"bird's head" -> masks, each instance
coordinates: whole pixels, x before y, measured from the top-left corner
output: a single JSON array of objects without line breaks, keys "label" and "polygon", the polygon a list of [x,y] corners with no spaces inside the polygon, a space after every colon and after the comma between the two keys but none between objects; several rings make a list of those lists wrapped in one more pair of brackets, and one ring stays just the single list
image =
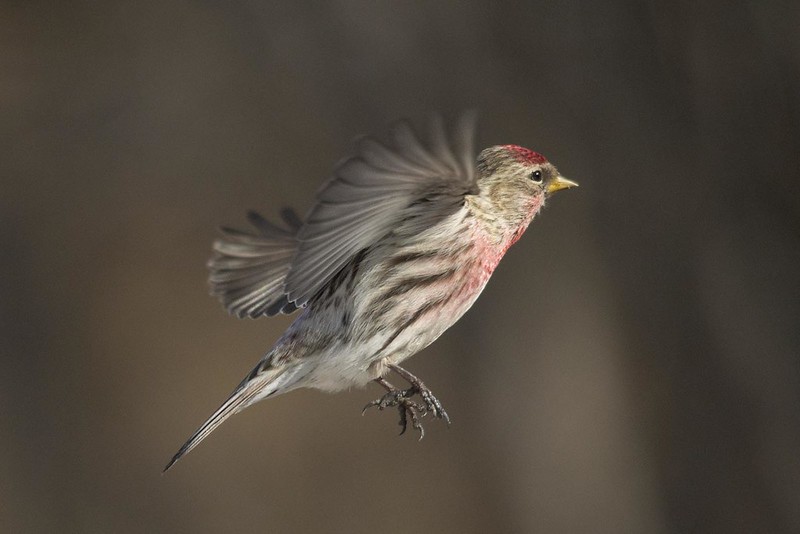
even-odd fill
[{"label": "bird's head", "polygon": [[493,213],[502,219],[507,227],[525,226],[544,204],[546,199],[557,191],[574,187],[578,184],[563,177],[552,163],[539,153],[516,145],[499,145],[484,149],[479,155],[477,160],[478,174],[477,183],[482,197],[491,204]]}]

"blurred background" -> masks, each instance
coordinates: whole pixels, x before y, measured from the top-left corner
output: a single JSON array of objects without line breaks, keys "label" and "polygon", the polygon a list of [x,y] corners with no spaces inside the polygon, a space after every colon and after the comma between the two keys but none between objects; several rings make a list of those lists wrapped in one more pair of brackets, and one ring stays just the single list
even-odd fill
[{"label": "blurred background", "polygon": [[[800,5],[796,2],[428,2],[118,1],[98,2],[3,2],[0,13],[0,532],[563,532],[568,533],[800,532]],[[454,422],[450,429],[429,420],[425,440],[397,435],[395,412],[359,414],[364,404],[382,393],[376,386],[333,396],[304,390],[270,400],[233,418],[164,477],[160,471],[176,449],[219,404],[287,326],[291,317],[242,321],[229,317],[207,293],[205,265],[218,224],[243,227],[247,208],[274,217],[283,205],[307,211],[319,184],[360,133],[382,133],[398,117],[424,122],[433,110],[452,117],[470,107],[481,112],[480,146],[514,142],[542,152],[582,188],[559,194],[507,256],[473,309],[438,341],[407,364],[442,399]]]}]

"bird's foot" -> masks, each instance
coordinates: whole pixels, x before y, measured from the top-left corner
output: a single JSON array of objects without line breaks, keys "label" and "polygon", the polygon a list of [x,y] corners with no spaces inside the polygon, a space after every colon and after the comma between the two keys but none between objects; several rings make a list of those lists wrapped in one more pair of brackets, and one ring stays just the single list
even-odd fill
[{"label": "bird's foot", "polygon": [[400,419],[398,424],[402,427],[400,434],[401,436],[407,430],[408,420],[410,419],[412,423],[412,427],[420,433],[420,440],[424,435],[424,429],[420,421],[421,418],[426,416],[428,412],[428,408],[426,404],[420,404],[410,399],[416,392],[413,387],[405,390],[392,388],[379,399],[373,401],[367,404],[362,411],[362,416],[370,407],[376,407],[381,411],[386,408],[397,407],[400,415]]},{"label": "bird's foot", "polygon": [[[410,383],[411,387],[407,389],[400,389],[393,386],[381,377],[375,381],[386,389],[387,393],[381,398],[366,405],[362,413],[375,405],[380,410],[390,407],[397,407],[400,414],[399,424],[402,428],[401,435],[406,431],[409,417],[411,419],[413,428],[420,432],[420,441],[424,436],[424,430],[419,420],[430,413],[435,418],[444,420],[450,426],[450,418],[441,403],[425,385],[420,379],[398,366],[392,365],[391,368]],[[419,395],[423,402],[419,403],[411,400],[415,395]]]},{"label": "bird's foot", "polygon": [[428,412],[432,413],[435,418],[442,419],[449,427],[450,423],[450,420],[440,401],[436,398],[430,390],[424,387],[424,384],[420,383],[421,388],[415,386],[410,389],[417,391],[417,392],[422,398],[425,404],[426,409],[426,414]]},{"label": "bird's foot", "polygon": [[411,387],[408,391],[413,391],[419,394],[422,398],[429,412],[433,414],[435,418],[444,420],[449,427],[450,420],[448,415],[444,409],[441,403],[425,385],[420,379],[408,371],[394,364],[389,364],[389,368],[408,381]]}]

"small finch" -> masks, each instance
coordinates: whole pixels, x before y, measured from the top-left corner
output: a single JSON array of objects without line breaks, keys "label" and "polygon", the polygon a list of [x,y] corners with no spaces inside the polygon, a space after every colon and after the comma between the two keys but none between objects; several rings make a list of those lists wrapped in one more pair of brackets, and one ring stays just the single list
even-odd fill
[{"label": "small finch", "polygon": [[[164,472],[232,415],[261,400],[302,387],[334,392],[375,381],[388,392],[365,407],[398,408],[403,434],[409,421],[424,436],[420,419],[429,414],[450,424],[446,411],[423,382],[398,364],[432,343],[473,305],[508,248],[517,241],[552,193],[578,185],[564,178],[543,155],[516,145],[491,146],[474,158],[474,118],[465,114],[448,137],[440,118],[433,118],[427,143],[423,143],[406,121],[393,126],[390,146],[368,137],[359,142],[356,156],[341,162],[317,194],[316,203],[303,221],[291,210],[282,211],[283,227],[272,224],[252,211],[247,216],[256,233],[223,228],[223,237],[214,243],[214,254],[209,263],[211,290],[236,317],[260,317],[302,310],[294,322],[210,418],[191,436],[166,466]],[[410,386],[398,389],[384,378],[392,371]]]}]

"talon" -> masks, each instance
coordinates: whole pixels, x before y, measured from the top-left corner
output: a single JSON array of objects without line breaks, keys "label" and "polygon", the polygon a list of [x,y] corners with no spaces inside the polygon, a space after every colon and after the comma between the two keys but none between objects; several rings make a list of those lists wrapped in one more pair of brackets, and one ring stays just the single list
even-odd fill
[{"label": "talon", "polygon": [[407,428],[407,417],[406,408],[403,404],[398,404],[398,408],[400,415],[400,419],[398,424],[402,427],[400,432],[398,435],[402,435],[406,432]]},{"label": "talon", "polygon": [[[398,407],[399,417],[398,425],[402,427],[399,435],[403,435],[407,431],[409,417],[411,419],[412,427],[420,432],[419,441],[424,437],[425,432],[420,420],[430,414],[435,418],[444,420],[446,424],[450,427],[450,420],[441,403],[421,381],[403,369],[396,366],[391,366],[396,372],[410,383],[411,387],[405,390],[396,388],[382,378],[377,378],[376,382],[386,389],[387,393],[380,398],[367,404],[362,411],[362,416],[370,407],[377,406],[381,411],[388,407]],[[419,395],[422,400],[421,404],[410,399],[415,395]]]},{"label": "talon", "polygon": [[423,427],[421,423],[420,423],[416,413],[412,411],[412,424],[414,428],[420,432],[420,437],[419,435],[418,441],[422,440],[425,434],[424,428]]},{"label": "talon", "polygon": [[450,420],[440,401],[427,389],[421,389],[420,394],[426,405],[426,411],[432,412],[435,418],[442,419],[449,426],[450,424]]}]

